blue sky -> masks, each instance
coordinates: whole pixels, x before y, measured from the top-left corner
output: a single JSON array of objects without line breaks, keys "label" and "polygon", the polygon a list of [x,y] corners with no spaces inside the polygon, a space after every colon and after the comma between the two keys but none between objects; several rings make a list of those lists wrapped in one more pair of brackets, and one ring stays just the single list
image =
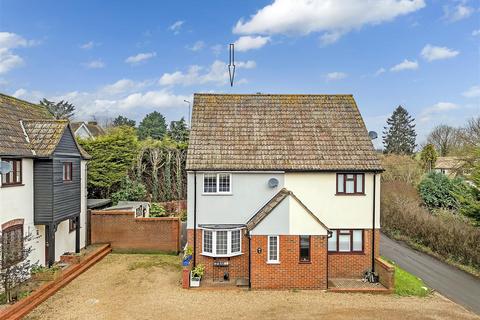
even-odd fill
[{"label": "blue sky", "polygon": [[[148,112],[158,110],[171,121],[187,115],[187,105],[184,100],[191,100],[194,92],[251,93],[350,93],[354,95],[369,130],[381,132],[386,119],[397,105],[402,104],[416,119],[419,144],[434,124],[445,123],[460,127],[468,118],[480,115],[480,2],[476,0],[425,1],[421,0],[333,1],[279,0],[267,1],[39,1],[0,0],[0,92],[35,102],[44,97],[55,100],[66,99],[78,106],[77,118],[83,120],[97,119],[101,121],[122,114],[139,121]],[[236,76],[234,88],[229,87],[227,73],[228,43],[236,42]]]}]

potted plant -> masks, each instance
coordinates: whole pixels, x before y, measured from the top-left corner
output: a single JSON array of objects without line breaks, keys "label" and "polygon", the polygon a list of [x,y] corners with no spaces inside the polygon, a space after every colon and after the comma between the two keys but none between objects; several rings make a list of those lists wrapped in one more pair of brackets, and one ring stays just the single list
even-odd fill
[{"label": "potted plant", "polygon": [[191,270],[190,283],[190,287],[199,287],[202,276],[204,275],[205,269],[204,265],[200,264],[199,264]]},{"label": "potted plant", "polygon": [[191,246],[187,246],[184,252],[183,259],[183,266],[188,266],[192,258],[193,250]]}]

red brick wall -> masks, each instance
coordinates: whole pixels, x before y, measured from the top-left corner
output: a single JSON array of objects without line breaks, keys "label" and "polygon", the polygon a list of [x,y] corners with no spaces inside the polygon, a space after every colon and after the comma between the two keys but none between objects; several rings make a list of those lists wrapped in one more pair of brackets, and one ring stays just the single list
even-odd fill
[{"label": "red brick wall", "polygon": [[[280,244],[279,256],[280,264],[267,264],[267,236],[252,236],[251,249],[252,247],[252,263],[251,280],[252,288],[265,289],[289,289],[293,288],[306,289],[327,289],[327,240],[326,236],[311,236],[311,263],[299,263],[299,236],[279,236]],[[257,253],[257,248],[262,248],[261,253]]]},{"label": "red brick wall", "polygon": [[[242,230],[242,255],[226,258],[215,258],[202,255],[202,230],[197,228],[196,257],[196,261],[197,265],[202,263],[205,267],[205,274],[203,279],[211,279],[220,280],[223,276],[224,272],[228,272],[232,282],[239,278],[243,278],[248,279],[248,237],[245,236],[244,230]],[[188,229],[187,231],[188,245],[193,247],[193,241],[194,229]],[[229,261],[229,267],[214,267],[213,265],[214,261]]]},{"label": "red brick wall", "polygon": [[[328,278],[360,278],[365,270],[371,269],[371,256],[372,230],[364,230],[364,249],[363,253],[344,254],[342,253],[328,253]],[[377,228],[375,232],[375,257],[379,257],[379,246],[380,232]]]},{"label": "red brick wall", "polygon": [[177,252],[180,250],[180,219],[175,217],[157,218],[135,218],[132,212],[120,211],[92,211],[91,218],[91,237],[92,243],[110,243],[113,249],[150,251]]}]

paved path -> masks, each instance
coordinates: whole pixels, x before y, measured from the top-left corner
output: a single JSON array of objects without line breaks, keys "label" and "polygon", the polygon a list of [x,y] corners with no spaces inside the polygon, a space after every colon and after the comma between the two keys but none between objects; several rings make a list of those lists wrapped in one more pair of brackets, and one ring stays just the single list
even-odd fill
[{"label": "paved path", "polygon": [[453,301],[480,315],[480,279],[436,259],[426,254],[421,253],[412,249],[405,244],[401,242],[394,241],[381,233],[380,246],[380,254],[396,262],[400,267],[422,279],[427,285]]}]

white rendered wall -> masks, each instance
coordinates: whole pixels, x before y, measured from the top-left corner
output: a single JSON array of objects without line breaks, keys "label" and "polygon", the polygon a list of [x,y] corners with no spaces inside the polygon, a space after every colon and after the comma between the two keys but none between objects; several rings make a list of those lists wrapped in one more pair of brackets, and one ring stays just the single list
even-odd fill
[{"label": "white rendered wall", "polygon": [[33,248],[29,258],[32,263],[38,262],[44,266],[45,260],[45,245],[44,230],[43,226],[34,226],[34,219],[33,178],[33,159],[22,159],[22,186],[2,187],[0,178],[0,225],[14,219],[24,219],[24,235],[31,233],[35,238],[28,244]]},{"label": "white rendered wall", "polygon": [[[207,224],[211,223],[220,224],[244,224],[252,216],[282,188],[284,183],[284,177],[283,173],[277,172],[273,173],[263,172],[254,173],[250,172],[233,172],[231,178],[232,195],[210,195],[203,194],[203,173],[197,171],[197,224]],[[187,228],[193,228],[194,178],[193,172],[188,172],[187,197]],[[271,178],[277,178],[280,184],[275,188],[270,188],[267,181]]]},{"label": "white rendered wall", "polygon": [[[292,192],[329,228],[372,228],[373,197],[373,173],[365,173],[365,195],[336,195],[336,173],[332,173],[315,172],[313,173],[285,173],[285,187]],[[376,228],[380,228],[380,175],[377,174],[376,188],[377,192],[376,201],[376,220],[375,224]]]}]

